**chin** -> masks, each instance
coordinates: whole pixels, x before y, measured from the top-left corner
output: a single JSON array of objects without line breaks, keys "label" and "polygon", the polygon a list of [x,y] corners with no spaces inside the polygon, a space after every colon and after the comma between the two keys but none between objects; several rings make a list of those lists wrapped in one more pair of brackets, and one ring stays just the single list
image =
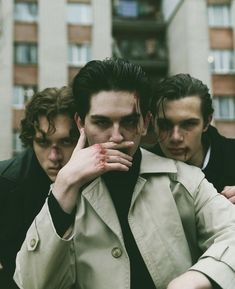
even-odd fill
[{"label": "chin", "polygon": [[48,175],[49,179],[53,182],[55,182],[56,178],[56,176],[54,176]]}]

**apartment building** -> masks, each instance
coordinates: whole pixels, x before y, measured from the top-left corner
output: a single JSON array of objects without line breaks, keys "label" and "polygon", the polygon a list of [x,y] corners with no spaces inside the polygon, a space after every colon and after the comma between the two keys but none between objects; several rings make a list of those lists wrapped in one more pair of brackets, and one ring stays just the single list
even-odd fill
[{"label": "apartment building", "polygon": [[210,91],[213,97],[215,111],[214,124],[223,135],[235,138],[235,42],[235,0],[163,0],[162,9],[167,27],[167,36],[169,63],[169,74],[173,74],[182,72],[190,74],[204,81],[210,87]]},{"label": "apartment building", "polygon": [[1,125],[0,132],[0,159],[6,159],[22,149],[19,137],[19,123],[24,111],[24,104],[32,95],[36,90],[40,90],[46,87],[59,86],[67,85],[71,80],[73,76],[85,63],[93,58],[98,59],[102,59],[112,55],[112,45],[111,4],[110,0],[48,0],[0,0],[0,121]]},{"label": "apartment building", "polygon": [[0,0],[0,125],[0,160],[10,157],[22,149],[19,137],[19,124],[24,112],[24,104],[36,91],[47,87],[67,85],[80,68],[88,61],[92,59],[103,59],[112,55],[127,58],[134,62],[139,63],[156,79],[166,75],[167,71],[167,58],[165,36],[165,26],[162,19],[160,0],[49,0]]}]

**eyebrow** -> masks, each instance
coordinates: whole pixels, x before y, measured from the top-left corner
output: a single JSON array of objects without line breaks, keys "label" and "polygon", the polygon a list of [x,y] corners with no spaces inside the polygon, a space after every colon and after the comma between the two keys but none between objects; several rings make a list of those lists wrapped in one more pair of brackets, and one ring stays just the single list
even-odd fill
[{"label": "eyebrow", "polygon": [[[128,119],[133,118],[139,119],[141,115],[139,114],[141,113],[132,113],[128,115],[122,117],[121,119],[124,120]],[[91,119],[95,120],[99,119],[110,120],[110,118],[103,115],[91,115]]]},{"label": "eyebrow", "polygon": [[[201,120],[198,118],[189,118],[185,119],[179,122],[182,123],[180,122],[191,121],[196,121],[197,122]],[[156,119],[158,120],[156,121],[160,120],[161,121],[165,121],[172,122],[171,119],[162,117],[160,117]]]}]

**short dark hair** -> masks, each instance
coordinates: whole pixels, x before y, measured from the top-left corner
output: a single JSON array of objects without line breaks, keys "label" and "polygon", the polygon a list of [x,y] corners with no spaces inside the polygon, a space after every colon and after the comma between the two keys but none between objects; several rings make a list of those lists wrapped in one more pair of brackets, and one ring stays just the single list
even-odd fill
[{"label": "short dark hair", "polygon": [[156,90],[153,98],[151,108],[152,106],[152,112],[154,116],[157,116],[159,110],[163,105],[164,100],[175,100],[189,96],[198,96],[201,100],[201,110],[205,126],[208,122],[209,116],[213,114],[214,110],[212,104],[212,98],[209,92],[209,88],[200,80],[193,77],[189,74],[184,74],[182,73],[171,76],[164,79],[156,86]]},{"label": "short dark hair", "polygon": [[150,109],[151,93],[149,79],[147,75],[140,66],[123,59],[117,58],[108,58],[104,60],[94,60],[87,63],[78,73],[74,78],[72,88],[78,114],[83,122],[84,121],[87,113],[89,112],[91,96],[102,91],[123,91],[135,93],[139,99],[141,113],[145,116]]},{"label": "short dark hair", "polygon": [[[25,113],[25,117],[21,121],[21,127],[20,138],[24,146],[32,146],[34,137],[36,133],[36,129],[40,130],[39,123],[39,117],[44,115],[47,119],[49,124],[49,128],[48,133],[53,134],[55,131],[54,123],[54,119],[57,115],[61,114],[66,115],[73,120],[76,112],[74,100],[72,96],[72,92],[71,87],[65,87],[59,88],[47,88],[34,94],[31,100],[26,104]],[[79,132],[75,122],[74,120],[70,131],[70,136],[76,140],[79,136]]]}]

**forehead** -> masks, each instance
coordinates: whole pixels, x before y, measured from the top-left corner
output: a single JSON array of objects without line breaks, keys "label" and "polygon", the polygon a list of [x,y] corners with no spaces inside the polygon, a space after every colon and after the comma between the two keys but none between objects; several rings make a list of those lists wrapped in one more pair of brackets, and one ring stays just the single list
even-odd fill
[{"label": "forehead", "polygon": [[[72,126],[72,121],[70,117],[66,115],[62,114],[60,114],[58,115],[52,119],[54,128],[55,128],[55,132],[54,132],[49,136],[53,135],[57,135],[60,136],[69,135],[70,130]],[[49,127],[49,123],[46,117],[47,116],[41,116],[38,118],[39,126],[40,130],[46,133],[48,132]],[[36,136],[41,135],[41,133],[40,131],[36,129]]]},{"label": "forehead", "polygon": [[177,119],[184,120],[182,119],[197,118],[201,119],[203,118],[201,108],[201,100],[199,96],[186,96],[186,97],[174,100],[164,100],[163,104],[163,108],[160,104],[159,113],[159,117],[165,117],[172,120]]},{"label": "forehead", "polygon": [[118,117],[127,115],[133,113],[140,112],[138,97],[133,93],[129,92],[117,91],[119,92],[113,91],[103,91],[96,94],[91,97],[90,105],[90,109],[88,113],[88,115],[100,115],[112,118],[114,117]]}]

